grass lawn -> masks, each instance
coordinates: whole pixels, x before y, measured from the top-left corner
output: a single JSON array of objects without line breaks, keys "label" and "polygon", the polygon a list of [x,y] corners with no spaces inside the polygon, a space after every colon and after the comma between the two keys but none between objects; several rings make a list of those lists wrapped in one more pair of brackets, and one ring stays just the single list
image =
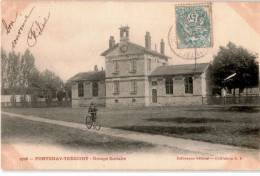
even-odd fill
[{"label": "grass lawn", "polygon": [[2,144],[9,143],[16,143],[41,144],[48,144],[53,145],[60,146],[77,151],[82,150],[80,151],[110,153],[117,152],[141,152],[145,151],[148,152],[151,150],[158,150],[155,146],[151,144],[118,138],[84,131],[55,125],[37,122],[16,118],[11,118],[3,116],[1,120],[2,129],[1,133],[2,137]]},{"label": "grass lawn", "polygon": [[[224,144],[247,147],[250,148],[259,148],[260,139],[259,130],[260,120],[259,122],[260,114],[257,110],[242,110],[238,108],[223,108],[210,106],[208,107],[195,107],[144,107],[119,109],[99,108],[98,117],[102,125],[106,127],[116,128],[160,135],[171,136],[215,143]],[[14,112],[13,113],[33,115],[40,117],[79,123],[84,123],[86,114],[88,109],[86,108],[16,108],[6,108],[2,111]]]}]

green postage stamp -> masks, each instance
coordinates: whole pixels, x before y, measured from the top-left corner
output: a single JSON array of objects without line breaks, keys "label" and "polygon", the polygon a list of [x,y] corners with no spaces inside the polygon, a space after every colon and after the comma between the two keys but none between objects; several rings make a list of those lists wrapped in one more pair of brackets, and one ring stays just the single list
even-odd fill
[{"label": "green postage stamp", "polygon": [[213,42],[212,41],[212,30],[211,9],[211,4],[199,4],[193,5],[195,4],[187,5],[177,5],[175,6],[176,16],[176,28],[177,44],[177,48],[179,49],[190,48],[200,48],[211,47]]}]

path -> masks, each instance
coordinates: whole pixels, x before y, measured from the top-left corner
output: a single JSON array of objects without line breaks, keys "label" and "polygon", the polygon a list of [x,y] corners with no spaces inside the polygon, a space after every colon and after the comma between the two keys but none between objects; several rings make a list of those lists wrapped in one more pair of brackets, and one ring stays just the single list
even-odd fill
[{"label": "path", "polygon": [[54,120],[36,117],[34,116],[24,115],[6,112],[2,111],[2,114],[6,115],[10,117],[18,118],[45,123],[68,127],[70,128],[74,128],[86,131],[90,131],[96,133],[103,134],[111,136],[123,138],[139,141],[150,143],[157,145],[166,146],[197,153],[204,155],[227,155],[246,156],[253,157],[259,159],[259,151],[255,149],[244,148],[226,145],[209,143],[207,142],[203,142],[192,140],[173,137],[168,137],[166,136],[149,134],[130,131],[103,127],[98,131],[94,129],[90,130],[86,128],[85,124],[81,124],[77,123]]}]

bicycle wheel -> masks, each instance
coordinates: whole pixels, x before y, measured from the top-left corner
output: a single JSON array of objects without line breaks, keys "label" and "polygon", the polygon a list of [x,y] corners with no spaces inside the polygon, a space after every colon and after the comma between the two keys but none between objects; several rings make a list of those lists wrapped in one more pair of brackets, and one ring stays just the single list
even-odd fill
[{"label": "bicycle wheel", "polygon": [[96,130],[99,130],[101,128],[101,124],[99,122],[95,122],[94,126]]},{"label": "bicycle wheel", "polygon": [[90,116],[86,116],[86,125],[88,129],[91,129],[93,122],[92,123],[92,118]]}]

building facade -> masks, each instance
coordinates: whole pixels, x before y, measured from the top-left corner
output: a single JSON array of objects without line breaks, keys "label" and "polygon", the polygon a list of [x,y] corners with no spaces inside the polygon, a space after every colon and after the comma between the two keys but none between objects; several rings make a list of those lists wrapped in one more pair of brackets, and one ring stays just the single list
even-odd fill
[{"label": "building facade", "polygon": [[[195,105],[202,104],[202,97],[207,96],[211,94],[211,89],[209,75],[208,71],[209,63],[199,64],[198,63],[195,70],[194,64],[186,65],[168,65],[168,60],[172,58],[165,55],[163,38],[160,43],[160,52],[154,51],[151,48],[151,37],[149,32],[146,32],[144,39],[145,40],[144,47],[130,42],[129,26],[119,28],[120,32],[120,40],[117,44],[113,36],[110,37],[109,42],[109,48],[101,54],[105,59],[105,70],[101,74],[98,72],[92,72],[80,73],[69,80],[72,85],[72,102],[73,107],[84,106],[88,106],[90,102],[92,102],[109,107],[128,106],[156,106],[179,105]],[[95,91],[98,84],[98,96],[92,92]],[[84,92],[84,96],[83,94],[79,92]]]},{"label": "building facade", "polygon": [[98,105],[101,106],[105,106],[106,91],[105,78],[105,71],[95,71],[93,72],[87,72],[79,73],[74,76],[67,81],[67,84],[70,84],[72,89],[72,107],[84,107],[89,106],[91,102],[93,102]]},{"label": "building facade", "polygon": [[106,71],[106,106],[110,107],[113,106],[150,106],[149,95],[149,75],[153,70],[159,66],[166,65],[169,58],[164,55],[164,43],[162,39],[161,44],[161,53],[157,52],[151,50],[151,35],[147,31],[145,37],[145,47],[140,46],[129,41],[129,27],[120,27],[120,42],[116,44],[113,36],[110,37],[109,44],[109,49],[100,54],[105,57]]},{"label": "building facade", "polygon": [[162,66],[158,67],[149,75],[151,104],[158,105],[166,106],[181,105],[202,105],[202,97],[211,96],[212,89],[209,72],[209,63],[201,63],[196,65],[196,70],[194,64],[180,65]]}]

